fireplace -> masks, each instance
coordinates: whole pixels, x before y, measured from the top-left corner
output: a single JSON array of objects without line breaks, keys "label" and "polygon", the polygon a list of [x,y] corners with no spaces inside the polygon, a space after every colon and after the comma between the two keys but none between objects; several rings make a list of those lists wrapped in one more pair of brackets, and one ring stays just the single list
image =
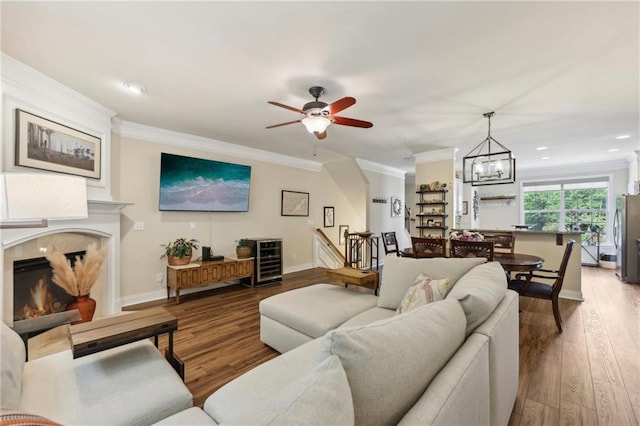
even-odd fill
[{"label": "fireplace", "polygon": [[[13,273],[14,277],[13,321],[17,321],[25,319],[38,317],[64,311],[67,304],[75,298],[65,292],[62,288],[55,284],[52,279],[53,275],[51,266],[45,257],[36,258],[14,261]],[[67,253],[65,255],[73,267],[76,257],[81,257],[85,254],[84,250],[79,252]]]}]

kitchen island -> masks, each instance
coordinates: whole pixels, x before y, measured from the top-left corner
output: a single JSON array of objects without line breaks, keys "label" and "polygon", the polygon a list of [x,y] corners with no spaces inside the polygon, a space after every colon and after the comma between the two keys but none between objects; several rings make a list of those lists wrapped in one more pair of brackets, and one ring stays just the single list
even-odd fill
[{"label": "kitchen island", "polygon": [[[583,301],[583,296],[581,290],[581,255],[580,248],[582,231],[545,231],[513,229],[465,229],[469,231],[483,233],[495,233],[499,232],[512,233],[516,236],[515,243],[515,252],[539,256],[545,259],[543,269],[558,270],[567,242],[572,239],[576,241],[568,264],[563,286],[560,297],[568,299]],[[451,230],[460,232],[464,229],[453,229]]]}]

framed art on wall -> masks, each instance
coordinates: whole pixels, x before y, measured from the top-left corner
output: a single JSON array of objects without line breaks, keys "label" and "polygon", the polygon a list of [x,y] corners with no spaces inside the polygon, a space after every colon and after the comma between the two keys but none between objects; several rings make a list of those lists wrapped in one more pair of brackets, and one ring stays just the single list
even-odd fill
[{"label": "framed art on wall", "polygon": [[348,233],[349,231],[349,226],[347,225],[339,225],[339,243],[340,245],[344,245],[346,241],[345,237],[345,233]]},{"label": "framed art on wall", "polygon": [[324,227],[334,227],[334,207],[324,207]]},{"label": "framed art on wall", "polygon": [[16,108],[16,152],[15,165],[99,179],[101,175],[101,139],[97,137],[24,111]]},{"label": "framed art on wall", "polygon": [[391,197],[391,217],[397,217],[401,215],[402,213],[402,202],[400,198],[396,197]]},{"label": "framed art on wall", "polygon": [[281,201],[281,216],[309,216],[309,193],[305,192],[282,190]]}]

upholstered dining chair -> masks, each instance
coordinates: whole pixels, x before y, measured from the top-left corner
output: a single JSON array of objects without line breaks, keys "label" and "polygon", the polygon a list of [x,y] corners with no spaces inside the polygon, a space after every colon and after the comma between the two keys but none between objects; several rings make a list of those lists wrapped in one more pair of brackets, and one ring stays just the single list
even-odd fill
[{"label": "upholstered dining chair", "polygon": [[381,232],[383,244],[386,256],[390,253],[394,253],[398,256],[400,256],[400,252],[397,241],[395,232]]},{"label": "upholstered dining chair", "polygon": [[512,233],[483,233],[484,241],[492,241],[494,244],[494,252],[497,251],[510,253],[514,253],[516,235]]},{"label": "upholstered dining chair", "polygon": [[493,261],[494,253],[494,243],[490,241],[474,241],[451,239],[450,242],[451,246],[450,251],[450,257],[485,257],[489,261]]},{"label": "upholstered dining chair", "polygon": [[[567,244],[558,270],[540,269],[532,273],[524,274],[517,274],[515,279],[511,280],[508,285],[509,289],[515,290],[522,296],[551,300],[555,321],[560,334],[562,331],[562,322],[559,307],[558,297],[562,287],[567,267],[575,242],[575,240],[569,240]],[[546,280],[550,282],[540,282],[539,279]],[[544,275],[539,274],[544,272]]]},{"label": "upholstered dining chair", "polygon": [[437,257],[446,257],[446,239],[442,238],[429,238],[411,237],[412,245],[412,250],[415,258],[419,258],[428,257],[426,258]]}]

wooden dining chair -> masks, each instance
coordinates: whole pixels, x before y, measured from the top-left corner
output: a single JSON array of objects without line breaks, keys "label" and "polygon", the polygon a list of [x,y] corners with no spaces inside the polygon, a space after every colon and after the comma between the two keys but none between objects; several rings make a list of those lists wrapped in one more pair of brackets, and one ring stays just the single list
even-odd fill
[{"label": "wooden dining chair", "polygon": [[400,252],[397,241],[396,234],[395,232],[386,232],[382,233],[381,232],[385,254],[386,256],[390,253],[394,253],[398,256],[400,256]]},{"label": "wooden dining chair", "polygon": [[501,252],[514,253],[516,235],[512,233],[483,233],[484,241],[492,241],[494,244],[494,252],[497,251]]},{"label": "wooden dining chair", "polygon": [[450,251],[450,256],[453,257],[463,258],[470,257],[485,257],[489,261],[493,261],[494,253],[494,243],[490,241],[472,241],[451,239],[450,242],[451,246]]},{"label": "wooden dining chair", "polygon": [[[560,333],[562,332],[562,322],[559,307],[558,299],[563,283],[567,267],[575,242],[575,240],[571,240],[567,243],[559,269],[555,270],[540,269],[532,273],[522,274],[517,274],[515,279],[511,280],[508,285],[509,289],[515,290],[522,296],[551,300],[553,312],[557,327]],[[538,279],[549,280],[549,282],[540,282]],[[539,274],[544,272],[544,275]]]},{"label": "wooden dining chair", "polygon": [[446,239],[442,238],[432,238],[412,237],[411,240],[414,257],[419,258],[446,257]]}]

